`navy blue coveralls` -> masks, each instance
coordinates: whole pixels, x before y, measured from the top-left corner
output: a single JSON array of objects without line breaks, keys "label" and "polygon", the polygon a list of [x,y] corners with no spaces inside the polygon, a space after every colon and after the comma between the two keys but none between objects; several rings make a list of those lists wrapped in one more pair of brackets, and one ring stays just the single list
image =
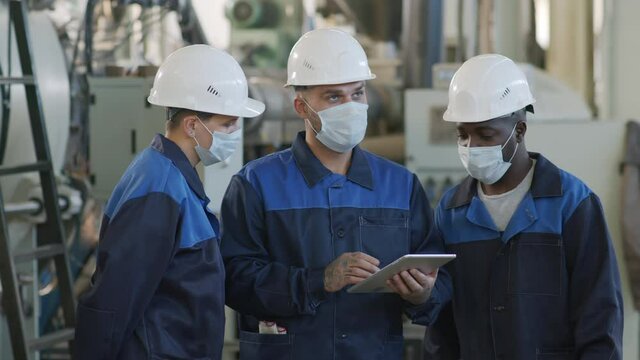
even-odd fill
[{"label": "navy blue coveralls", "polygon": [[[582,181],[560,169],[539,154],[529,153],[536,161],[531,188],[518,207],[504,232],[497,230],[489,213],[477,194],[477,181],[469,177],[444,195],[436,211],[435,226],[442,241],[440,250],[457,254],[457,258],[445,266],[446,271],[441,271],[428,304],[430,311],[424,322],[434,326],[427,335],[427,343],[441,343],[440,351],[446,353],[451,339],[443,338],[454,319],[437,319],[439,310],[451,300],[462,359],[512,359],[525,360],[548,359],[622,359],[621,349],[623,322],[623,307],[617,262],[599,199]],[[440,359],[445,357],[434,355],[431,359]]]},{"label": "navy blue coveralls", "polygon": [[[312,153],[305,141],[305,133],[299,133],[291,148],[251,162],[233,177],[223,201],[222,210],[223,231],[222,251],[227,273],[227,304],[240,312],[240,359],[323,359],[401,359],[403,350],[402,311],[410,313],[421,307],[411,307],[396,294],[349,294],[344,290],[334,293],[324,291],[323,276],[325,267],[343,253],[361,251],[379,259],[381,268],[404,254],[419,252],[424,248],[432,222],[431,210],[421,185],[415,176],[404,168],[356,147],[353,151],[351,164],[346,176],[329,172]],[[286,335],[258,334],[258,320],[274,321],[288,330]]]},{"label": "navy blue coveralls", "polygon": [[220,359],[224,334],[224,271],[218,240],[219,227],[217,219],[207,208],[208,199],[197,173],[179,147],[161,135],[157,135],[150,146],[133,161],[115,188],[106,207],[101,229],[96,268],[91,289],[78,303],[76,338],[76,359]]}]

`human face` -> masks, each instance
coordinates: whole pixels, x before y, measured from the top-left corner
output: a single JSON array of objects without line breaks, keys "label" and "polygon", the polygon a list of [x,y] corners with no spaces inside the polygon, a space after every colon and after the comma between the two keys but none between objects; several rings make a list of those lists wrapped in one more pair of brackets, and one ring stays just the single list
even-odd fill
[{"label": "human face", "polygon": [[[515,143],[518,142],[518,128],[522,122],[516,121],[511,117],[499,118],[477,123],[457,123],[457,130],[458,144],[467,147],[486,147],[499,145],[502,146],[503,158],[508,155],[507,159],[511,158],[513,154]],[[509,146],[511,142],[513,145]]]},{"label": "human face", "polygon": [[310,88],[299,93],[294,105],[299,115],[303,118],[308,120],[316,131],[321,131],[321,122],[316,113],[351,101],[367,104],[365,85],[363,81],[344,84],[326,85],[317,85]]},{"label": "human face", "polygon": [[[200,145],[205,148],[211,147],[213,139],[212,134],[214,132],[219,132],[229,134],[239,129],[238,120],[237,116],[220,115],[216,114],[206,118],[199,118],[201,122],[194,122],[194,136]],[[195,129],[201,128],[200,131]]]}]

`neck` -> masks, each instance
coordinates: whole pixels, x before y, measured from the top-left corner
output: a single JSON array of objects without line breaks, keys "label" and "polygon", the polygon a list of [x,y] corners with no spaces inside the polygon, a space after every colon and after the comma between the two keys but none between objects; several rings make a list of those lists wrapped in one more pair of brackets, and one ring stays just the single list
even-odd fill
[{"label": "neck", "polygon": [[519,150],[512,160],[512,163],[508,170],[502,178],[493,184],[481,184],[483,190],[486,195],[498,195],[510,191],[519,185],[527,175],[533,163],[523,145],[521,150]]},{"label": "neck", "polygon": [[324,166],[332,172],[337,174],[346,175],[351,163],[352,150],[344,153],[338,153],[328,148],[315,138],[315,132],[306,125],[306,132],[305,139],[307,144],[312,152]]},{"label": "neck", "polygon": [[195,142],[192,138],[183,136],[179,136],[169,131],[165,132],[165,137],[170,140],[174,142],[183,152],[186,156],[192,166],[195,167],[200,160],[195,150]]}]

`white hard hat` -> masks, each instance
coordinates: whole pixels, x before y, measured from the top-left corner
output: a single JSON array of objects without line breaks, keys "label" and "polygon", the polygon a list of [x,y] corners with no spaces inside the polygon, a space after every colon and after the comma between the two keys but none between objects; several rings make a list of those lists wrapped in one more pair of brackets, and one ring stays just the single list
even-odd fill
[{"label": "white hard hat", "polygon": [[166,107],[186,109],[215,114],[243,117],[254,117],[260,115],[265,109],[264,103],[248,97],[248,87],[245,74],[235,59],[225,52],[207,45],[189,45],[171,53],[160,67],[156,75],[148,100],[152,104]]},{"label": "white hard hat", "polygon": [[463,63],[453,77],[449,89],[449,100],[447,109],[443,116],[444,120],[449,122],[472,123],[485,121],[509,114],[518,110],[525,108],[530,111],[534,111],[532,105],[535,101],[529,87],[525,74],[512,60],[504,56],[496,54],[487,54],[473,57]]},{"label": "white hard hat", "polygon": [[293,47],[289,55],[287,68],[288,78],[286,86],[306,86],[336,84],[341,84],[374,79],[375,75],[371,73],[366,55],[361,45],[350,35],[343,31],[335,29],[318,29],[305,33]]}]

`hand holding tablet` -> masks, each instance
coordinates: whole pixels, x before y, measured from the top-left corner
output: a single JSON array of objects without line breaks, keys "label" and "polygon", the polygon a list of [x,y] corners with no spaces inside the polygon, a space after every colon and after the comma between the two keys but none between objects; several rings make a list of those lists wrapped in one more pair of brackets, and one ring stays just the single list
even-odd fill
[{"label": "hand holding tablet", "polygon": [[455,258],[455,254],[411,254],[401,257],[393,262],[371,276],[348,289],[347,292],[352,293],[365,293],[378,292],[389,293],[394,292],[387,284],[387,280],[404,271],[409,271],[413,269],[417,269],[423,274],[428,274]]}]

